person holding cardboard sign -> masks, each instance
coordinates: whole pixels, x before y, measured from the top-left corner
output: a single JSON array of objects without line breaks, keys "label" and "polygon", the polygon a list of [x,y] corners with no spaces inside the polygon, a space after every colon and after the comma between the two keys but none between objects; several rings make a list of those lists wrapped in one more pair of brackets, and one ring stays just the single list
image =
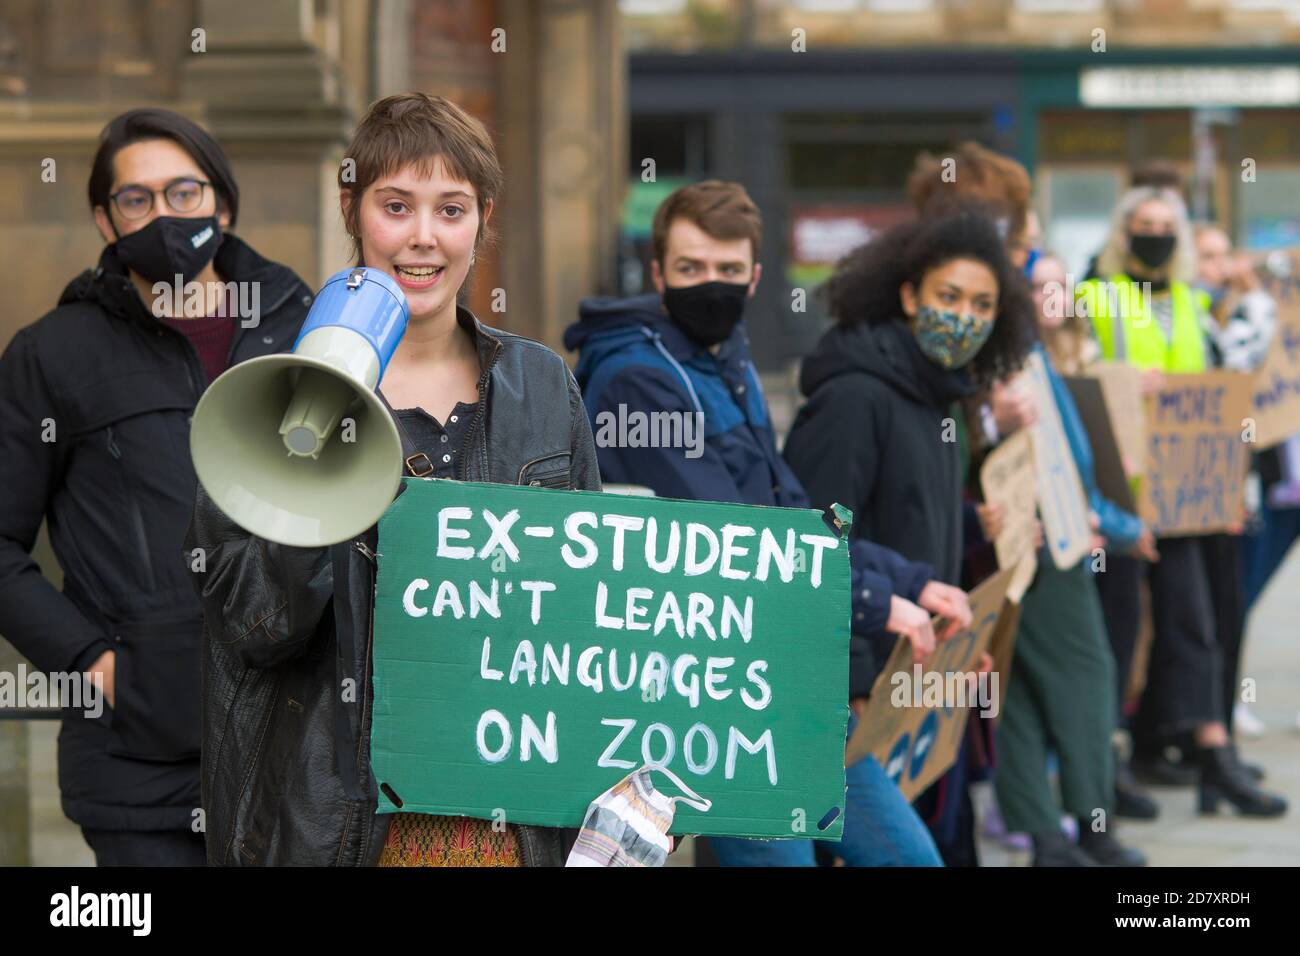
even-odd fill
[{"label": "person holding cardboard sign", "polygon": [[[187,548],[202,550],[207,566],[198,576],[206,623],[204,790],[209,863],[217,865],[483,866],[562,865],[570,840],[563,830],[457,816],[378,814],[378,787],[370,762],[377,529],[328,547],[275,545],[238,527],[200,490]],[[338,182],[344,222],[354,242],[357,264],[382,272],[400,286],[411,316],[382,381],[383,396],[396,410],[408,474],[600,491],[594,444],[577,386],[560,356],[539,344],[483,325],[456,301],[482,245],[503,177],[491,139],[481,122],[442,97],[407,92],[373,103],[347,147]]]},{"label": "person holding cardboard sign", "polygon": [[[1007,821],[1035,837],[1035,862],[1042,865],[1136,864],[1142,860],[1107,833],[1084,826],[1080,847],[1072,846],[1059,831],[1055,802],[1047,786],[1046,741],[1053,741],[1066,771],[1065,807],[1090,824],[1093,809],[1111,804],[1108,743],[1114,708],[1106,704],[1112,665],[1098,621],[1096,594],[1078,554],[1087,544],[1087,517],[1082,499],[1071,501],[1066,495],[1079,494],[1094,511],[1092,528],[1103,526],[1113,536],[1141,539],[1119,510],[1100,496],[1092,479],[1091,456],[1072,403],[1046,354],[1036,345],[1033,373],[1038,387],[1030,389],[1000,379],[993,382],[984,416],[985,437],[994,443],[1020,429],[1035,428],[1034,440],[1056,453],[1036,456],[1035,469],[1050,468],[1038,483],[1052,494],[1057,530],[1075,530],[1036,563],[1042,569],[1025,601],[1016,644],[1025,644],[1019,678],[1009,682],[999,738],[996,780]],[[965,170],[951,184],[933,175],[917,182],[915,197],[924,196],[923,209],[976,202],[1005,220],[1008,255],[1030,272],[1042,261],[1037,218],[1028,207],[1030,183],[1026,170],[1013,160],[968,145],[958,149],[957,164]],[[994,508],[979,508],[985,535],[993,535]],[[1079,479],[1062,481],[1056,469],[1078,472]],[[1071,685],[1063,690],[1060,675],[1071,670]],[[1077,328],[1064,338],[1083,339]],[[1052,688],[1045,703],[1044,687]]]},{"label": "person holding cardboard sign", "polygon": [[[912,559],[933,564],[939,581],[959,582],[963,549],[962,456],[952,404],[973,391],[974,383],[1005,375],[1016,368],[1029,343],[1031,315],[1027,289],[1008,257],[995,223],[980,212],[964,209],[951,214],[906,222],[841,259],[827,288],[829,309],[837,322],[801,366],[800,388],[809,399],[797,415],[784,454],[815,500],[838,500],[855,511],[854,533],[886,544]],[[939,839],[946,861],[974,863],[973,821],[967,827],[957,823],[949,848]],[[966,799],[958,769],[958,797],[952,803]],[[875,656],[882,665],[890,651],[882,647]]]},{"label": "person holding cardboard sign", "polygon": [[[1146,687],[1134,726],[1134,769],[1169,782],[1199,782],[1201,812],[1212,813],[1224,799],[1249,816],[1278,816],[1286,811],[1286,800],[1261,791],[1238,757],[1225,725],[1222,680],[1223,660],[1216,633],[1203,540],[1195,536],[1163,536],[1157,541],[1162,560],[1148,568],[1155,633]],[[1146,371],[1148,393],[1157,392],[1166,373],[1203,373],[1207,365],[1204,325],[1208,297],[1190,288],[1195,253],[1184,203],[1177,192],[1168,188],[1140,187],[1125,193],[1116,209],[1109,239],[1098,259],[1098,278],[1081,283],[1076,291],[1077,305],[1090,320],[1105,358],[1122,361]],[[1137,563],[1113,562],[1099,583],[1104,603],[1129,612],[1109,614],[1117,660],[1124,661],[1136,635]],[[1196,750],[1199,773],[1184,774],[1163,757],[1163,747],[1180,737]]]},{"label": "person holding cardboard sign", "polygon": [[[1035,866],[1141,866],[1146,862],[1142,854],[1119,843],[1106,816],[1114,810],[1116,799],[1111,741],[1117,718],[1114,663],[1092,574],[1094,561],[1087,556],[1068,568],[1058,568],[1045,554],[1031,587],[1026,591],[1015,645],[1014,678],[1010,682],[998,731],[999,761],[995,777],[999,808],[1008,829],[1032,835]],[[1150,559],[1155,558],[1153,535],[1139,519],[1102,496],[1094,475],[1092,447],[1078,411],[1042,341],[1035,346],[1051,387],[1045,399],[1055,406],[1086,496],[1094,531],[1093,549],[1108,544]],[[1041,331],[1057,330],[1062,323],[1051,303],[1059,301],[1065,271],[1051,254],[1042,254],[1031,271],[1031,284]],[[1060,811],[1050,785],[1048,765],[1049,749],[1057,754],[1062,808],[1078,821],[1079,841],[1077,847],[1060,831]],[[1035,418],[1039,409],[1017,410],[1019,418]],[[1061,346],[1072,339],[1043,336]]]}]

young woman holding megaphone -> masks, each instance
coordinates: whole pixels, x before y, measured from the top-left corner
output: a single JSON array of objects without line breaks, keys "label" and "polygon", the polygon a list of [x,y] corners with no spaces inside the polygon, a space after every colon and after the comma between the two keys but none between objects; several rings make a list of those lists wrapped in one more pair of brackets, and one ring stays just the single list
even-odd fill
[{"label": "young woman holding megaphone", "polygon": [[[381,405],[393,418],[372,421],[373,397],[362,403],[353,444],[339,452],[343,423],[331,415],[297,451],[294,438],[307,420],[286,407],[307,372],[271,367],[252,391],[272,399],[272,419],[250,418],[245,426],[276,450],[231,463],[236,472],[287,459],[305,489],[301,499],[324,504],[333,456],[405,462],[405,474],[595,490],[600,488],[594,445],[579,391],[561,357],[535,342],[484,326],[456,300],[482,244],[503,178],[493,145],[482,124],[443,98],[409,92],[374,103],[347,146],[339,183],[343,217],[361,267],[334,278],[317,301],[336,296],[343,318],[310,316],[291,359],[302,369],[325,367],[306,344],[321,326],[348,325],[348,293],[374,295],[381,331],[356,350],[370,367],[354,376],[358,397],[379,379],[372,355],[382,367]],[[213,502],[237,480],[218,468],[211,488],[200,467],[201,485],[188,547],[204,549],[207,570],[199,574],[206,621],[204,792],[210,864],[467,865],[562,865],[568,847],[560,830],[461,818],[403,814],[376,816],[378,788],[369,766],[371,643],[377,531],[366,504],[337,491],[332,509],[370,520],[341,541],[324,539],[305,547],[278,543],[238,524]],[[290,488],[267,486],[260,513],[271,529],[283,528],[275,516],[300,509]],[[230,421],[235,389],[217,388],[213,405]],[[404,301],[410,320],[393,350],[393,329],[402,323],[390,304]],[[394,425],[402,447],[397,459],[388,458]],[[308,541],[311,535],[271,533],[279,540]],[[311,478],[313,463],[323,463],[326,478]]]}]

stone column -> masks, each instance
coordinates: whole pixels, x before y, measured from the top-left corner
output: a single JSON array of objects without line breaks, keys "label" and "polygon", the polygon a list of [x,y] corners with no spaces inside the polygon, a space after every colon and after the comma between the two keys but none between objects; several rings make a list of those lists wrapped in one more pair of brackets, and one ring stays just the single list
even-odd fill
[{"label": "stone column", "polygon": [[[339,64],[341,19],[338,0],[315,3],[310,0],[199,0],[196,26],[204,30],[205,51],[191,53],[182,67],[182,98],[204,105],[204,119],[232,160],[241,191],[241,212],[236,231],[258,250],[274,250],[274,257],[295,269],[309,284],[318,285],[328,275],[348,265],[346,240],[338,210],[336,178],[343,147],[355,121],[356,109],[366,92],[344,82]],[[348,50],[357,48],[349,35]]]},{"label": "stone column", "polygon": [[502,277],[510,328],[561,350],[562,329],[577,318],[577,303],[583,296],[614,293],[619,215],[626,173],[626,70],[616,5],[595,0],[500,0],[496,15],[506,32],[507,52],[500,57],[497,104],[499,146],[507,176],[507,191],[503,209]]}]

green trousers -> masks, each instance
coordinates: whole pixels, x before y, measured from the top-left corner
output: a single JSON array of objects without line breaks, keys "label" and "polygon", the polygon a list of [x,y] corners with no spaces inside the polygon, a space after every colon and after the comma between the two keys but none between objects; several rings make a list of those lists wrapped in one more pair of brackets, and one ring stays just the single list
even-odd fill
[{"label": "green trousers", "polygon": [[[999,808],[1008,831],[1037,834],[1058,830],[1061,810],[1092,821],[1098,808],[1109,814],[1113,800],[1114,774],[1111,741],[1116,719],[1114,663],[1096,588],[1084,563],[1064,573],[1048,562],[1041,563],[1033,584],[1026,594],[997,733],[997,765],[995,784]],[[1048,752],[1057,754],[1062,807],[1058,808],[1048,777]]]}]

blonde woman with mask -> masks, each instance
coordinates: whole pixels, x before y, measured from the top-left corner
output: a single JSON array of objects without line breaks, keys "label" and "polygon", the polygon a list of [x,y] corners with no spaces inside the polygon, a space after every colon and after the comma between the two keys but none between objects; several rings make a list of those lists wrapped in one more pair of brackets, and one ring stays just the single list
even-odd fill
[{"label": "blonde woman with mask", "polygon": [[[1213,813],[1224,800],[1246,815],[1270,817],[1285,814],[1286,800],[1260,790],[1250,770],[1239,760],[1224,721],[1223,655],[1220,648],[1208,577],[1219,569],[1209,566],[1204,538],[1167,536],[1156,541],[1161,560],[1145,567],[1151,591],[1155,634],[1142,701],[1132,727],[1134,746],[1133,769],[1140,779],[1171,785],[1198,785],[1201,812]],[[1145,391],[1158,390],[1165,374],[1203,372],[1208,366],[1204,331],[1207,297],[1190,286],[1196,265],[1192,234],[1182,198],[1170,188],[1146,186],[1128,190],[1115,211],[1110,236],[1097,261],[1098,278],[1080,284],[1076,292],[1079,306],[1089,318],[1105,359],[1125,362],[1143,370]],[[1122,682],[1127,674],[1137,630],[1137,587],[1142,564],[1119,559],[1098,580]],[[1193,765],[1171,763],[1163,751],[1172,743],[1197,756]]]}]

